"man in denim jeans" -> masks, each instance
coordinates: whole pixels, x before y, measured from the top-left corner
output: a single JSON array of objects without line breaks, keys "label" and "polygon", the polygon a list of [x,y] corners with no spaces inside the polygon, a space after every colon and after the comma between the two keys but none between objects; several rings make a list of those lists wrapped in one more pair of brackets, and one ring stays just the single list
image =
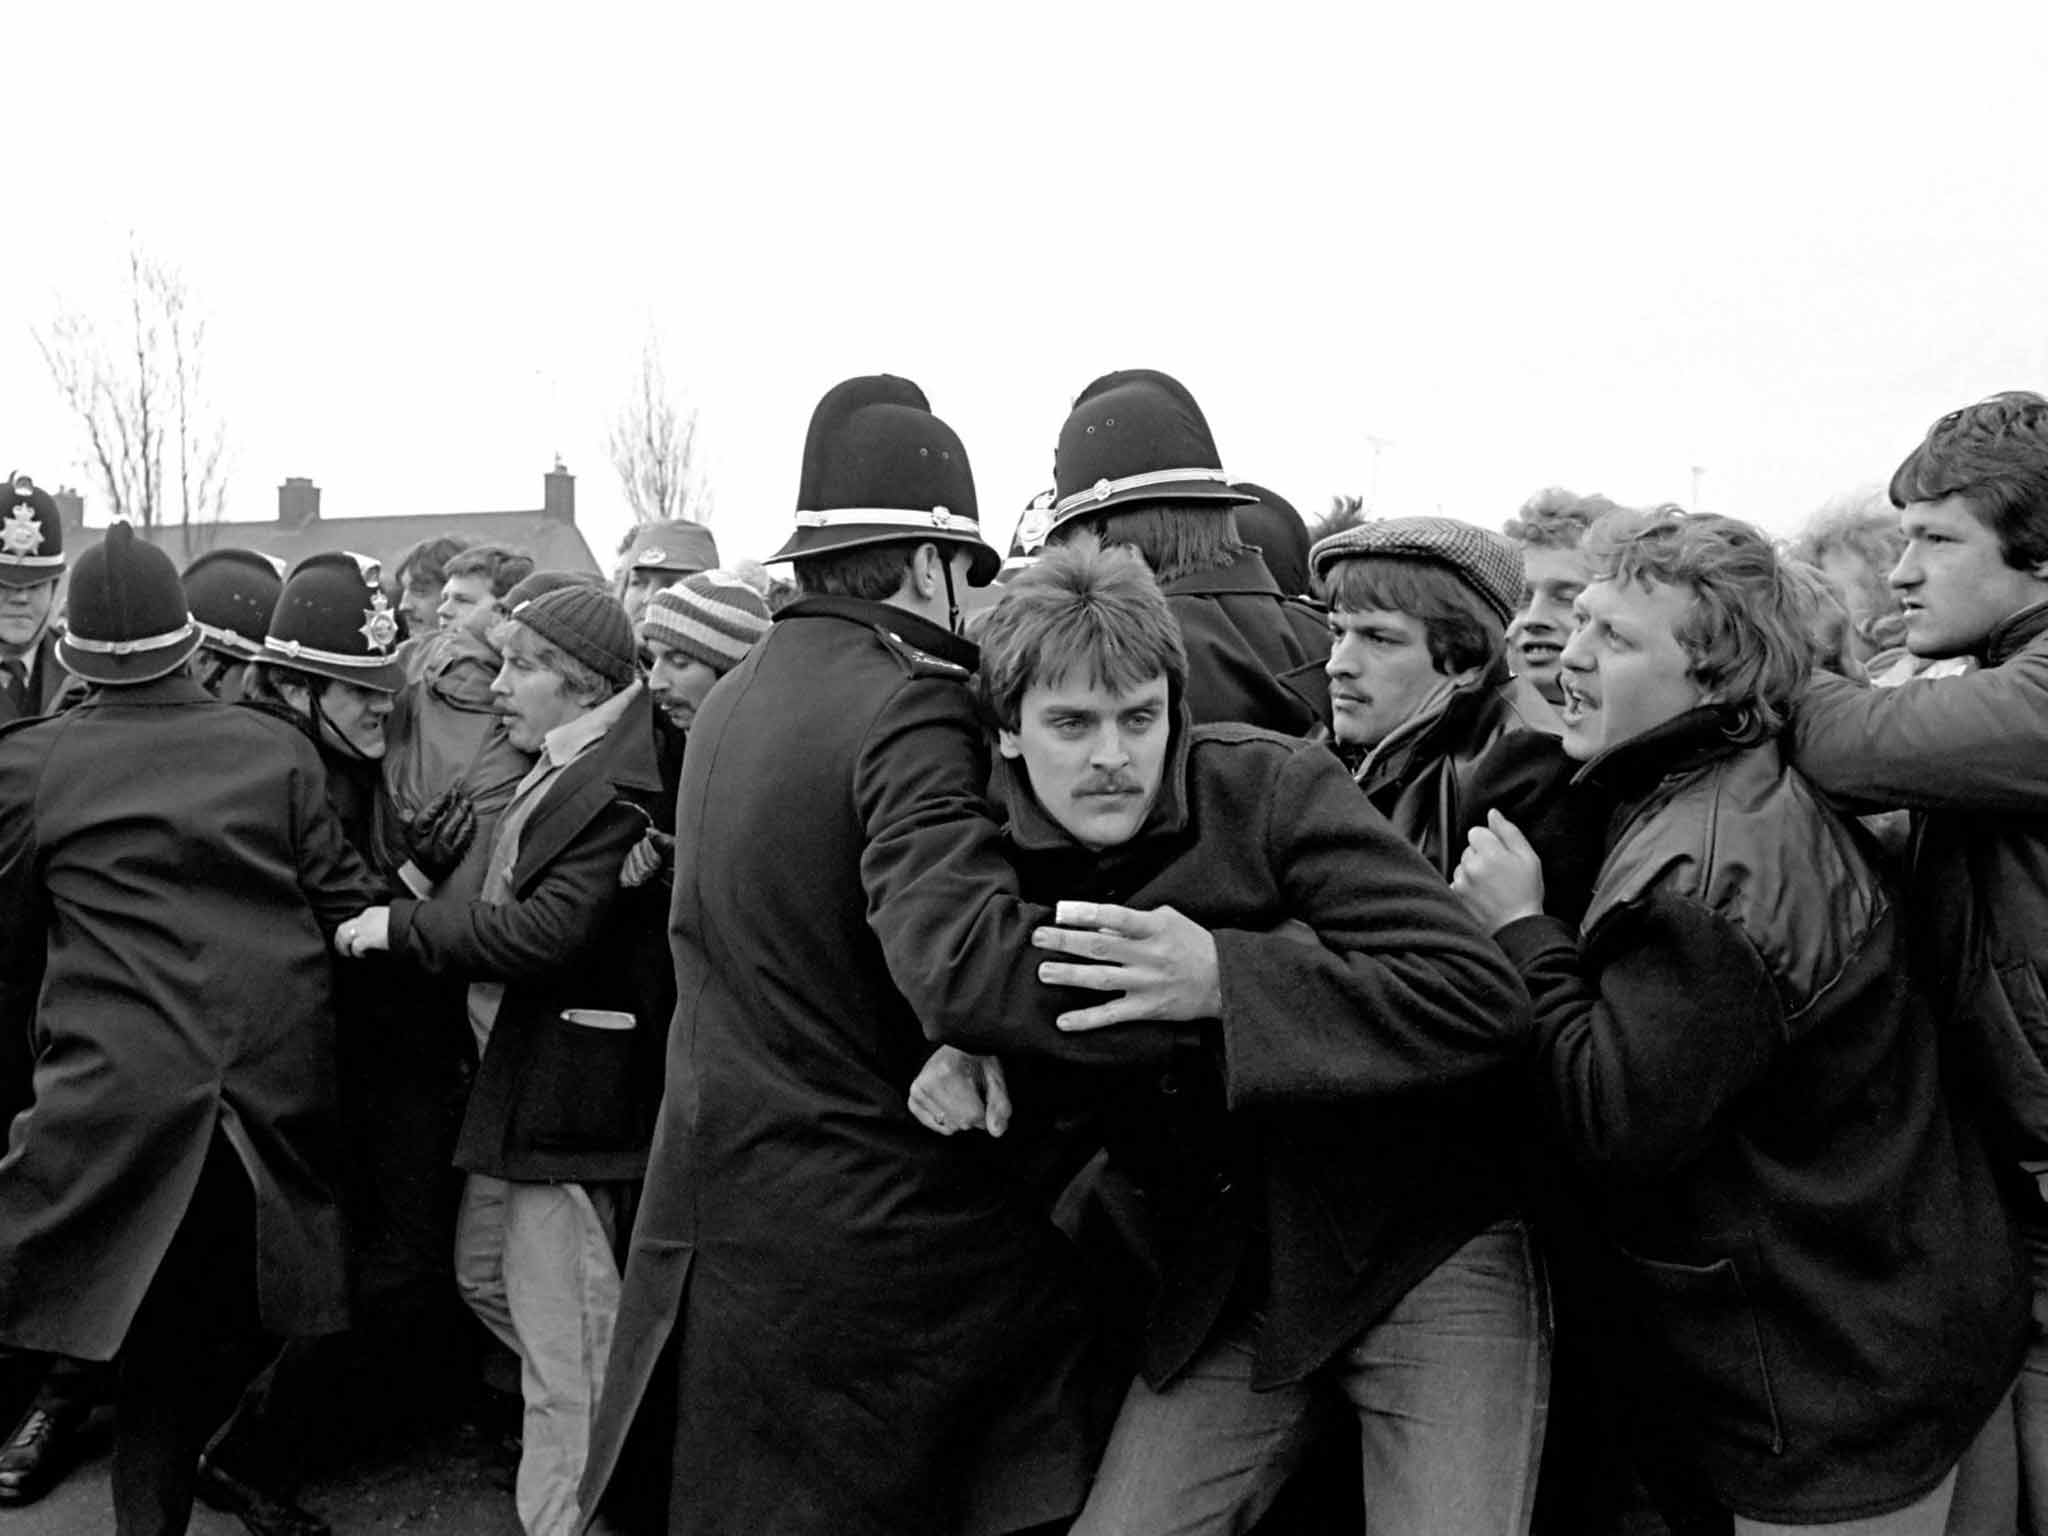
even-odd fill
[{"label": "man in denim jeans", "polygon": [[[1115,1032],[1134,1019],[1184,1019],[1194,1027],[1171,1059],[1134,1070],[1058,1067],[1019,1053],[1007,1062],[1020,1139],[1082,1103],[1096,1112],[1112,1178],[1128,1188],[1157,1266],[1138,1366],[1076,1533],[1241,1530],[1267,1510],[1330,1410],[1355,1413],[1374,1526],[1400,1532],[1510,1532],[1525,1529],[1547,1385],[1548,1333],[1534,1257],[1482,1128],[1501,1117],[1526,1040],[1524,1006],[1497,953],[1463,919],[1442,877],[1370,806],[1325,748],[1245,726],[1191,726],[1183,696],[1188,661],[1169,605],[1136,554],[1081,539],[1053,550],[1009,587],[984,628],[981,682],[1001,759],[993,790],[1024,895],[1057,904],[1040,979],[1079,990],[1061,1028]],[[913,1086],[912,1107],[944,1134],[994,1111],[946,1076],[943,1061]]]}]

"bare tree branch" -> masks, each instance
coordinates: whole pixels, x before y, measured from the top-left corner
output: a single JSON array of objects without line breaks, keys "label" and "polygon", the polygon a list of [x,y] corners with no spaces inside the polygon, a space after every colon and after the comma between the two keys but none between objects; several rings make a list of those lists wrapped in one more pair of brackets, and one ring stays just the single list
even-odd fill
[{"label": "bare tree branch", "polygon": [[684,518],[708,523],[712,502],[698,450],[698,416],[694,407],[680,410],[670,393],[656,340],[650,338],[644,347],[635,394],[613,420],[608,437],[608,450],[636,524]]},{"label": "bare tree branch", "polygon": [[152,528],[176,516],[192,542],[199,526],[217,523],[225,507],[225,428],[206,399],[203,384],[205,326],[180,275],[132,244],[128,256],[128,291],[119,361],[104,345],[92,320],[79,310],[60,313],[47,329],[32,332],[57,392],[79,424],[86,448],[79,462],[95,479],[112,515]]}]

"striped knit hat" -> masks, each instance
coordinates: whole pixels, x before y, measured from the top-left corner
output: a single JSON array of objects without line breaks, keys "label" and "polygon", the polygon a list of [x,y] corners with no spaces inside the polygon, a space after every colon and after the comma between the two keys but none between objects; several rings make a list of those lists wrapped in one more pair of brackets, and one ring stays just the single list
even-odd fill
[{"label": "striped knit hat", "polygon": [[652,596],[643,612],[640,631],[642,642],[658,643],[701,661],[721,676],[741,661],[752,644],[768,632],[771,618],[764,602],[751,585],[731,573],[713,570],[691,575]]}]

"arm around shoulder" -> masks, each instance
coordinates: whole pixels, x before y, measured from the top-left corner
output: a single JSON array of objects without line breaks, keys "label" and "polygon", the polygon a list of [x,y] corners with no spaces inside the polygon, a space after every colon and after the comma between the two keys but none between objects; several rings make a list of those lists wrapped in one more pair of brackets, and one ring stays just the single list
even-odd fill
[{"label": "arm around shoulder", "polygon": [[1217,932],[1226,1081],[1233,1104],[1348,1098],[1432,1085],[1520,1059],[1527,1050],[1528,998],[1513,970],[1431,866],[1370,804],[1327,750],[1296,748],[1274,781],[1264,842],[1284,908],[1284,925],[1266,932]]},{"label": "arm around shoulder", "polygon": [[2048,684],[2048,648],[2035,645],[2002,664],[1951,678],[1919,680],[1880,690],[1830,675],[1815,676],[1799,704],[1791,738],[1795,766],[1826,793],[1864,806],[2048,814]]}]

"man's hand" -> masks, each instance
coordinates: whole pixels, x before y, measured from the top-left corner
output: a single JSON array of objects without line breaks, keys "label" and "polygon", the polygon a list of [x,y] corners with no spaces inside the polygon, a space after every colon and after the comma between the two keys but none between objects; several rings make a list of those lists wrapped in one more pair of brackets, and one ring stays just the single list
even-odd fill
[{"label": "man's hand", "polygon": [[357,958],[372,950],[388,950],[389,908],[381,906],[370,908],[341,924],[333,936],[336,952],[346,957]]},{"label": "man's hand", "polygon": [[1086,1031],[1126,1022],[1195,1020],[1217,1017],[1222,1006],[1214,935],[1169,906],[1143,912],[1115,905],[1060,901],[1055,910],[1055,926],[1041,927],[1032,934],[1035,946],[1090,962],[1045,961],[1038,968],[1039,979],[1048,984],[1123,994],[1108,1003],[1060,1015],[1056,1024],[1064,1031]]},{"label": "man's hand", "polygon": [[1541,860],[1520,830],[1496,809],[1488,813],[1487,825],[1470,830],[1467,846],[1451,884],[1480,925],[1491,934],[1525,917],[1543,914],[1544,884]]},{"label": "man's hand", "polygon": [[675,842],[674,837],[651,828],[629,852],[621,868],[620,883],[627,888],[637,888],[658,876],[668,865]]},{"label": "man's hand", "polygon": [[915,1117],[927,1127],[947,1137],[961,1130],[984,1128],[992,1138],[1002,1136],[1010,1120],[1011,1106],[1001,1063],[997,1057],[972,1055],[949,1045],[940,1047],[928,1060],[909,1090],[908,1104]]},{"label": "man's hand", "polygon": [[461,786],[454,786],[433,797],[415,815],[400,819],[412,861],[432,884],[438,885],[461,864],[477,829],[473,798]]}]

